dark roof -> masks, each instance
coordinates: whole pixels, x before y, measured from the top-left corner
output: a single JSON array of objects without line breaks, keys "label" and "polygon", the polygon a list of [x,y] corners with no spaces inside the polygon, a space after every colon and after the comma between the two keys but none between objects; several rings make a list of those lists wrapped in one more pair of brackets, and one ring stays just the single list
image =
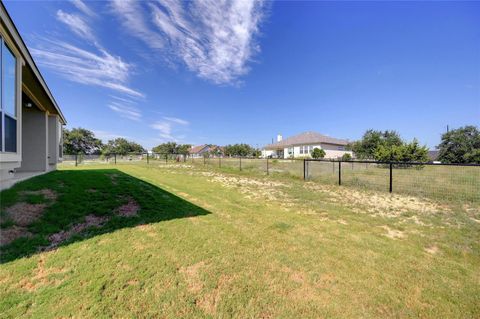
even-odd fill
[{"label": "dark roof", "polygon": [[321,143],[338,145],[342,145],[344,146],[348,144],[348,140],[340,139],[331,137],[315,132],[306,132],[290,137],[278,142],[271,144],[265,146],[266,149],[275,149],[287,147],[295,145],[300,145]]}]

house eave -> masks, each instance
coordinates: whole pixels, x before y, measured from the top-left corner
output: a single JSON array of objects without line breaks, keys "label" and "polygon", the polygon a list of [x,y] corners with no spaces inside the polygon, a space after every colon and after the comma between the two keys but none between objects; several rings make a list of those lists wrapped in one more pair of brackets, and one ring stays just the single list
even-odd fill
[{"label": "house eave", "polygon": [[17,48],[26,63],[25,67],[32,71],[33,74],[48,98],[49,102],[53,107],[55,111],[58,115],[60,119],[61,123],[65,125],[67,122],[60,108],[57,103],[44,79],[30,53],[18,30],[14,24],[3,3],[0,0],[0,13],[1,21],[4,27],[14,41]]}]

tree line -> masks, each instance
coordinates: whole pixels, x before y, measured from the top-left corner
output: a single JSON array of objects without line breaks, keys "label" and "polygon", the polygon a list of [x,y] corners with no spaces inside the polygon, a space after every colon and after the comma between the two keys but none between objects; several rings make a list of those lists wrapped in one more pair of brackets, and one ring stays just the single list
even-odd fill
[{"label": "tree line", "polygon": [[[363,159],[370,159],[380,161],[415,162],[426,162],[430,161],[428,148],[424,145],[421,145],[416,138],[411,141],[404,141],[396,131],[379,131],[370,129],[366,131],[360,140],[354,142],[349,145],[349,149],[352,150],[356,158]],[[480,130],[474,126],[465,126],[442,134],[440,143],[437,147],[438,153],[436,160],[445,163],[475,163],[480,164]]]},{"label": "tree line", "polygon": [[[388,130],[380,131],[371,129],[366,131],[360,140],[350,143],[347,148],[354,153],[355,158],[382,161],[413,162],[429,162],[428,147],[419,144],[418,140],[406,141],[395,131]],[[108,155],[113,154],[125,155],[129,153],[143,153],[147,150],[138,143],[122,138],[111,139],[106,143],[95,137],[93,132],[83,128],[64,129],[64,154]],[[441,141],[437,147],[438,151],[438,156],[436,160],[445,163],[480,163],[480,130],[475,126],[464,126],[442,134]],[[216,148],[213,155],[261,157],[261,150],[244,143],[238,144],[230,144],[222,148]],[[166,154],[190,154],[191,144],[178,144],[174,142],[166,142],[152,148],[152,152]],[[326,155],[324,149],[314,149],[311,157],[322,158]],[[347,154],[342,159],[349,160],[351,155]]]}]

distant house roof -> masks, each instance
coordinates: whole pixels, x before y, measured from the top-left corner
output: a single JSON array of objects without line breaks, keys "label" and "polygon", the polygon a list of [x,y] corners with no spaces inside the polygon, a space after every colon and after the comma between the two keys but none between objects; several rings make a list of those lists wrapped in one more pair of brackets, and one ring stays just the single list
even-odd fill
[{"label": "distant house roof", "polygon": [[265,149],[276,149],[283,148],[296,145],[319,144],[323,143],[327,144],[342,145],[344,146],[348,144],[348,141],[343,139],[339,139],[331,137],[315,132],[306,132],[290,137],[278,142],[271,144],[265,146]]},{"label": "distant house roof", "polygon": [[223,153],[224,149],[220,146],[203,144],[204,145],[201,145],[195,146],[190,149],[190,154],[197,154],[207,152],[214,152],[218,150]]},{"label": "distant house roof", "polygon": [[195,154],[200,152],[205,148],[208,146],[204,144],[204,145],[193,146],[190,150],[190,154]]},{"label": "distant house roof", "polygon": [[439,151],[437,150],[430,150],[429,152],[428,150],[428,155],[429,159],[433,161],[437,160],[439,153]]}]

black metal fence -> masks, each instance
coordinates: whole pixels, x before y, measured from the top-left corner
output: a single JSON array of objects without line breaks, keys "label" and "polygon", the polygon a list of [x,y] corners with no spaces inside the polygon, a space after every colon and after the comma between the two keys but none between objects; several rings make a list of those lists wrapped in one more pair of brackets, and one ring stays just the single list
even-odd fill
[{"label": "black metal fence", "polygon": [[184,168],[203,167],[207,169],[219,169],[225,171],[241,171],[246,173],[287,176],[325,184],[335,184],[372,190],[434,198],[470,202],[480,202],[480,164],[442,164],[366,161],[352,160],[348,161],[321,159],[269,159],[246,157],[196,157],[183,154],[170,154],[144,153],[123,155],[113,154],[107,156],[97,155],[64,155],[63,162],[67,165],[112,164],[138,164],[157,165],[182,164]]}]

